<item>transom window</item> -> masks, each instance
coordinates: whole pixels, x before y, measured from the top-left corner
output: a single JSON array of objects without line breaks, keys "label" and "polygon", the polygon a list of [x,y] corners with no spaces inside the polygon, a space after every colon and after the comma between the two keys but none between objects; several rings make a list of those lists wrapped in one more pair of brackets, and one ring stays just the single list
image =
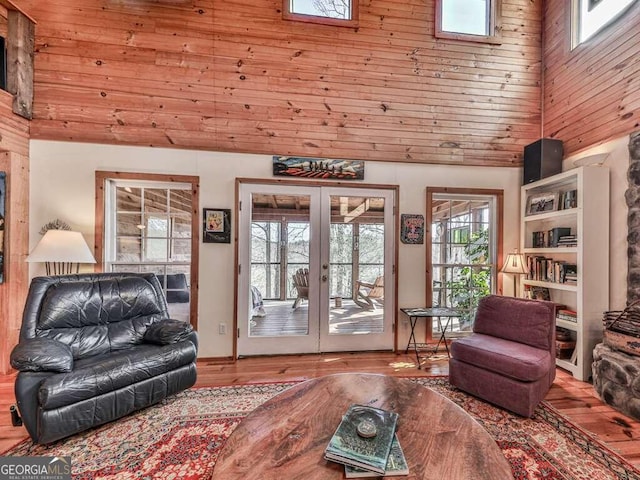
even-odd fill
[{"label": "transom window", "polygon": [[283,0],[283,18],[290,20],[353,27],[357,26],[358,16],[358,0]]},{"label": "transom window", "polygon": [[499,22],[500,0],[436,0],[436,28],[435,33],[436,37],[488,43],[499,43]]},{"label": "transom window", "polygon": [[623,15],[627,10],[636,0],[573,0],[572,45],[573,48],[592,37],[609,24]]}]

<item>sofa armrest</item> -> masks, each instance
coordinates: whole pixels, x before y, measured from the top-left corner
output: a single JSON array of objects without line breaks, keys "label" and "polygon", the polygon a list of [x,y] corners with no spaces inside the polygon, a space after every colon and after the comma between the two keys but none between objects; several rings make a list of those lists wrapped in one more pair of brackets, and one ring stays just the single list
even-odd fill
[{"label": "sofa armrest", "polygon": [[193,331],[193,327],[188,323],[182,321],[171,319],[165,319],[151,325],[146,331],[143,338],[143,342],[162,345],[166,345],[175,343],[189,339]]},{"label": "sofa armrest", "polygon": [[63,343],[47,338],[33,338],[24,340],[14,347],[10,357],[11,366],[17,370],[23,372],[68,372],[72,371],[74,362],[73,355],[70,347]]}]

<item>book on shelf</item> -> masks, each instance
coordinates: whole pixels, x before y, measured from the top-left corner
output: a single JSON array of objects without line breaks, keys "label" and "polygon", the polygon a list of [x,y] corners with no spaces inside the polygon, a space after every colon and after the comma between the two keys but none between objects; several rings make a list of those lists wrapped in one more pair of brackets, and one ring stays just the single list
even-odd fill
[{"label": "book on shelf", "polygon": [[[342,419],[325,450],[324,457],[328,460],[384,475],[387,462],[395,434],[398,417],[397,413],[369,406],[355,404],[350,406]],[[374,435],[367,435],[366,430],[376,431]]]},{"label": "book on shelf", "polygon": [[[402,449],[396,434],[393,440],[390,452],[386,464],[384,476],[404,476],[409,474],[409,469]],[[347,465],[345,465],[345,478],[373,478],[381,476],[376,473]]]},{"label": "book on shelf", "polygon": [[561,320],[568,321],[573,323],[577,323],[577,312],[573,310],[567,309],[558,309],[556,313],[556,318]]},{"label": "book on shelf", "polygon": [[556,260],[542,256],[527,256],[527,265],[530,271],[527,275],[527,279],[555,283],[577,284],[577,264],[560,260]]},{"label": "book on shelf", "polygon": [[563,210],[564,209],[569,209],[577,207],[577,189],[576,189],[560,193],[559,202],[559,209]]},{"label": "book on shelf", "polygon": [[571,235],[571,229],[567,227],[557,227],[549,230],[547,237],[547,246],[553,248],[558,247],[559,241],[561,237]]}]

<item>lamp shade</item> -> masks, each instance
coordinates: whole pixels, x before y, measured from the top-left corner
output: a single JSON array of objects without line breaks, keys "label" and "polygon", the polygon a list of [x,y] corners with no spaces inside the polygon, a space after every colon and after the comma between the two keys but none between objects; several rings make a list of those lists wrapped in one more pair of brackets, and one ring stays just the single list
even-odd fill
[{"label": "lamp shade", "polygon": [[97,263],[81,233],[67,230],[48,230],[27,258],[26,261],[31,263],[38,262],[63,263]]},{"label": "lamp shade", "polygon": [[506,273],[517,274],[527,274],[529,271],[523,254],[516,251],[508,254],[506,259],[500,272]]}]

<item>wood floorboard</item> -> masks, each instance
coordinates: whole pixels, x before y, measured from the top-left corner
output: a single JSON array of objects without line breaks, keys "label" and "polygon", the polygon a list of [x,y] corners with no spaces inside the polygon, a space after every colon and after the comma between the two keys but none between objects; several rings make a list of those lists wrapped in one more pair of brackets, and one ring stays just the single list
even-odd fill
[{"label": "wood floorboard", "polygon": [[[363,353],[347,353],[258,357],[244,358],[235,362],[227,361],[204,360],[198,362],[198,380],[196,386],[201,387],[264,382],[302,380],[335,373],[362,372],[399,376],[431,376],[448,374],[448,364],[446,355],[438,355],[424,363],[422,371],[416,368],[415,359],[411,354],[403,354],[367,352]],[[568,373],[558,368],[556,380],[545,400],[576,425],[599,439],[638,468],[640,468],[640,423],[613,409],[599,400],[590,384],[576,380]],[[8,406],[14,403],[13,386],[15,375],[0,376],[0,452],[9,448],[27,435],[23,427],[12,427]]]}]

